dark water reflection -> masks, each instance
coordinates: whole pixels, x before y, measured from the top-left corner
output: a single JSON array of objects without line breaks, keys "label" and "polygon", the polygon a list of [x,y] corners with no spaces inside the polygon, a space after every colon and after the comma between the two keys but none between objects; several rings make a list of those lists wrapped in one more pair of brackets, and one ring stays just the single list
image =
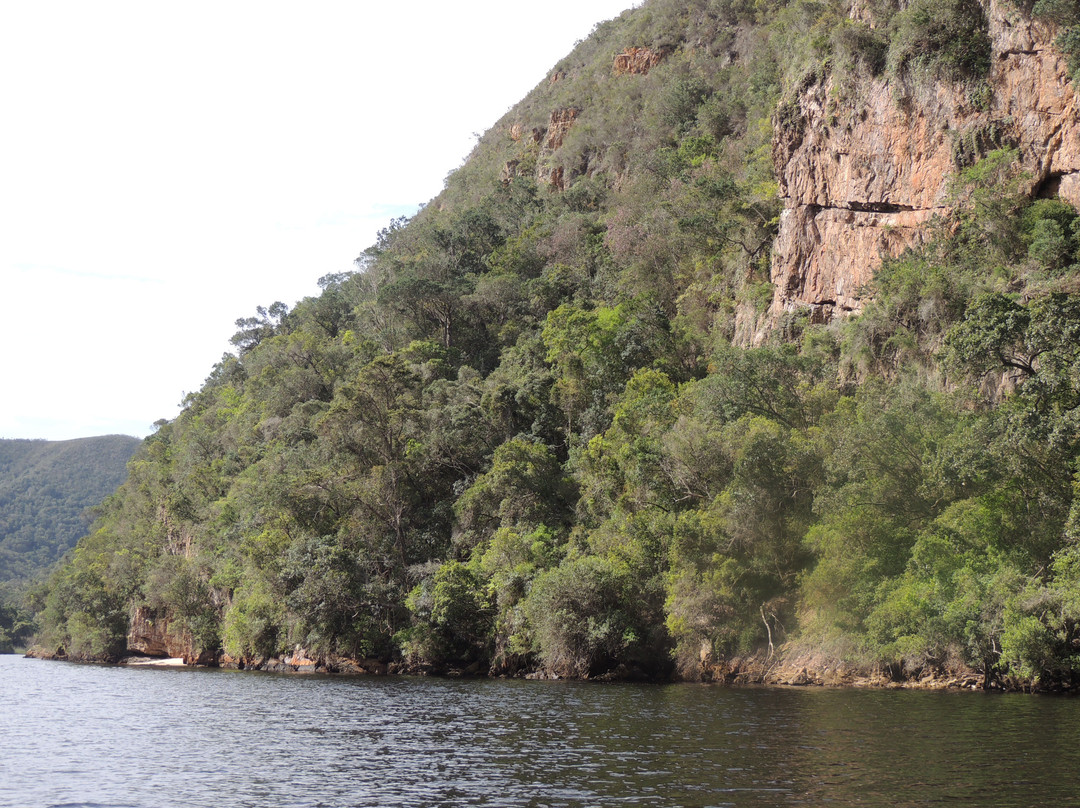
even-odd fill
[{"label": "dark water reflection", "polygon": [[7,657],[0,657],[0,805],[233,806],[778,806],[928,805],[1019,806],[1080,805],[1080,700],[975,694],[618,685],[548,682],[305,677],[210,671],[86,667]]}]

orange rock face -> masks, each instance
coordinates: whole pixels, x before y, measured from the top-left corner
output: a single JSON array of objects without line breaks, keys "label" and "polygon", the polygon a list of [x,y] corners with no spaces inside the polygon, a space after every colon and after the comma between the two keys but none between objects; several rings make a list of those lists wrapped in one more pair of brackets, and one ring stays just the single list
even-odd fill
[{"label": "orange rock face", "polygon": [[615,75],[635,74],[645,75],[663,59],[664,55],[663,51],[656,51],[643,47],[629,47],[615,57],[613,65],[613,71]]},{"label": "orange rock face", "polygon": [[293,653],[284,660],[284,664],[296,670],[314,671],[319,662],[315,659],[310,658],[307,651],[299,646],[296,646]]},{"label": "orange rock face", "polygon": [[551,113],[547,130],[547,138],[543,148],[553,151],[561,147],[567,133],[580,113],[580,109],[572,107],[555,110]]},{"label": "orange rock face", "polygon": [[213,652],[196,647],[190,633],[183,628],[175,625],[166,617],[155,615],[147,606],[140,606],[133,611],[127,642],[128,652],[154,657],[183,658],[187,665],[206,664],[213,660]]},{"label": "orange rock face", "polygon": [[975,142],[983,151],[993,147],[992,140],[1017,147],[1033,193],[1055,192],[1075,205],[1080,205],[1080,112],[1064,59],[1052,46],[1055,30],[1020,14],[1012,4],[993,2],[989,14],[993,54],[988,98],[976,107],[963,86],[944,82],[900,90],[885,78],[865,82],[853,92],[835,87],[831,79],[804,89],[777,128],[772,153],[784,206],[770,274],[777,291],[771,312],[774,321],[784,312],[809,306],[818,320],[861,309],[865,293],[860,291],[887,255],[896,256],[925,236],[925,225],[935,214],[947,212],[949,187],[957,169],[958,143]]},{"label": "orange rock face", "polygon": [[[580,108],[568,107],[554,110],[550,115],[547,129],[540,132],[540,139],[535,141],[541,146],[537,161],[536,177],[537,181],[557,190],[565,190],[567,180],[576,175],[573,170],[568,172],[566,167],[553,161],[555,153],[563,144],[566,136],[581,112]],[[534,129],[534,139],[538,131]]]}]

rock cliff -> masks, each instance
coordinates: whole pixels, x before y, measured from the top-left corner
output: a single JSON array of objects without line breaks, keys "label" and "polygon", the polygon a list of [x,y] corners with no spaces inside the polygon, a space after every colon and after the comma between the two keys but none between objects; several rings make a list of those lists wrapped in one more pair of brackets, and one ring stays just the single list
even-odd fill
[{"label": "rock cliff", "polygon": [[536,175],[538,182],[558,191],[566,190],[568,180],[584,171],[583,167],[577,170],[571,169],[567,177],[567,167],[554,161],[555,154],[561,147],[570,129],[577,119],[581,111],[578,107],[559,108],[552,111],[547,128],[540,142],[541,146],[538,157]]},{"label": "rock cliff", "polygon": [[809,308],[814,321],[826,321],[839,314],[859,311],[864,301],[863,287],[886,256],[896,256],[919,241],[930,218],[947,210],[950,181],[957,168],[993,147],[1008,145],[1018,149],[1031,195],[1058,195],[1075,205],[1080,205],[1080,111],[1064,57],[1053,48],[1056,28],[1026,16],[1010,3],[991,0],[987,13],[992,50],[992,65],[980,93],[958,83],[864,79],[853,88],[832,77],[806,85],[777,118],[772,156],[784,205],[770,273],[776,291],[768,320],[775,324],[785,312]]},{"label": "rock cliff", "polygon": [[193,665],[211,664],[214,660],[214,652],[199,648],[188,631],[167,616],[158,615],[146,606],[138,606],[132,613],[127,641],[127,653],[153,657],[183,658],[186,664]]},{"label": "rock cliff", "polygon": [[655,51],[646,47],[629,47],[616,56],[613,63],[613,73],[617,75],[632,74],[645,75],[663,60],[665,53],[661,50]]}]

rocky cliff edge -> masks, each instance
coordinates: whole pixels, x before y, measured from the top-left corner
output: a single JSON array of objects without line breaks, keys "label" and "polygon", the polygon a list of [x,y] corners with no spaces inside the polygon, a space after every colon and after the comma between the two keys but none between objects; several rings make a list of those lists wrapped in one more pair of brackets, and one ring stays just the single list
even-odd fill
[{"label": "rocky cliff edge", "polygon": [[1080,111],[1065,59],[1052,45],[1058,31],[1053,25],[1034,20],[1009,3],[991,2],[987,13],[993,61],[981,93],[959,83],[895,81],[887,78],[865,79],[853,90],[832,77],[805,85],[776,124],[773,158],[784,205],[770,273],[776,294],[767,320],[773,325],[787,312],[809,309],[812,321],[826,322],[836,315],[860,311],[866,295],[863,289],[885,256],[896,256],[923,239],[927,222],[947,210],[950,182],[959,166],[988,149],[1004,144],[1017,148],[1031,196],[1057,196],[1080,207]]}]

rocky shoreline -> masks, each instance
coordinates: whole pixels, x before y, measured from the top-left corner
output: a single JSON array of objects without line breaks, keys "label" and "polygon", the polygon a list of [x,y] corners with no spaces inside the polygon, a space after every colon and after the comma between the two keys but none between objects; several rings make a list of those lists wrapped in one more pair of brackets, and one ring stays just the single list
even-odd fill
[{"label": "rocky shoreline", "polygon": [[878,665],[868,666],[815,654],[797,653],[788,655],[759,653],[711,661],[703,667],[703,680],[732,685],[757,685],[878,688],[894,689],[945,690],[1015,690],[1032,689],[1015,683],[1011,686],[989,679],[981,672],[966,668],[951,669],[939,667],[928,667],[907,671],[897,667]]},{"label": "rocky shoreline", "polygon": [[[758,686],[978,691],[1080,694],[1080,685],[1073,681],[1036,682],[993,678],[973,669],[932,666],[906,670],[898,666],[867,666],[814,653],[798,652],[770,654],[763,650],[745,655],[703,660],[700,669],[689,674],[663,677],[650,676],[641,670],[623,666],[587,680],[605,682],[645,681],[652,682],[697,682],[727,686]],[[288,674],[321,674],[355,676],[392,676],[397,675],[551,680],[565,678],[539,670],[522,670],[512,675],[494,674],[476,663],[467,667],[436,669],[430,666],[393,661],[312,655],[299,647],[290,654],[273,657],[240,659],[221,653],[213,659],[138,655],[115,658],[71,656],[38,648],[29,649],[25,656],[39,659],[146,667],[204,667]]]}]

